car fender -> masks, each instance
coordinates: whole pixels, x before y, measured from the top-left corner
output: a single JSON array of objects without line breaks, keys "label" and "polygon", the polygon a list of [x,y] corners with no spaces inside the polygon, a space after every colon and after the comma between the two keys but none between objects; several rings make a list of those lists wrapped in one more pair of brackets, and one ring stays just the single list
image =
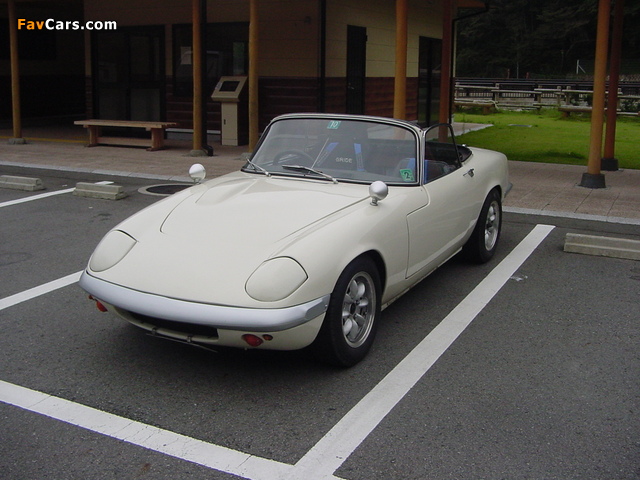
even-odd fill
[{"label": "car fender", "polygon": [[425,205],[428,199],[423,189],[419,187],[390,187],[388,197],[374,206],[368,197],[346,210],[335,214],[309,229],[298,234],[279,250],[273,256],[288,256],[299,262],[307,272],[309,279],[290,297],[293,303],[305,301],[312,297],[331,293],[339,276],[349,263],[361,255],[372,254],[379,258],[383,264],[381,274],[383,286],[391,287],[404,282],[408,256],[409,240],[406,218],[410,212]]}]

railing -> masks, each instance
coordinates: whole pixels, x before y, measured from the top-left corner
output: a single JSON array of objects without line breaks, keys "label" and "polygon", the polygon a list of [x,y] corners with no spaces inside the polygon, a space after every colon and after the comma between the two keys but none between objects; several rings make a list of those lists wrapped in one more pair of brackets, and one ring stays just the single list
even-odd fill
[{"label": "railing", "polygon": [[[538,109],[542,107],[561,107],[569,105],[586,107],[590,105],[593,94],[592,84],[584,83],[553,81],[555,82],[508,81],[504,82],[493,82],[485,80],[467,79],[457,79],[455,86],[455,106],[481,106],[486,110],[488,106],[503,108]],[[640,83],[619,84],[618,93],[618,110],[625,114],[637,115],[640,108]]]}]

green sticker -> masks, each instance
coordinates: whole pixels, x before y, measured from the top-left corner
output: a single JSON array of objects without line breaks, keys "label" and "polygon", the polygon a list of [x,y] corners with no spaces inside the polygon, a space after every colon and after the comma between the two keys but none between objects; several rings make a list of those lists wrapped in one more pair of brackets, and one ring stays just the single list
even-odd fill
[{"label": "green sticker", "polygon": [[330,121],[327,127],[327,129],[331,129],[336,130],[338,129],[341,123],[342,122],[337,120],[334,120]]},{"label": "green sticker", "polygon": [[401,176],[403,181],[407,182],[411,182],[415,181],[414,173],[413,169],[402,169],[400,170],[400,174]]}]

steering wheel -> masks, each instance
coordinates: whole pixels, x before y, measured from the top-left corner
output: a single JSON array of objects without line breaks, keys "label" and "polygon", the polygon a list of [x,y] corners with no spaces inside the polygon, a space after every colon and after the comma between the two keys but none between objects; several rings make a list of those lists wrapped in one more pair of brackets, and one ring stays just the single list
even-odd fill
[{"label": "steering wheel", "polygon": [[311,166],[315,161],[313,157],[307,153],[302,150],[294,149],[289,149],[281,152],[277,154],[274,158],[273,163],[276,164],[281,164],[291,156],[298,157],[305,160],[309,164],[306,166]]}]

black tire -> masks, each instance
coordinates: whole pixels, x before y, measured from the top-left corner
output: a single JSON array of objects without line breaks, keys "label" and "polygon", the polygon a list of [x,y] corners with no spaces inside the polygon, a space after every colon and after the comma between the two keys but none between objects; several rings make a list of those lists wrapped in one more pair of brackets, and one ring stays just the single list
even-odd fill
[{"label": "black tire", "polygon": [[485,200],[475,227],[471,236],[463,247],[463,254],[469,260],[476,263],[485,263],[493,257],[499,241],[501,231],[502,219],[502,211],[501,198],[498,191],[494,189],[489,194]]},{"label": "black tire", "polygon": [[347,266],[338,279],[331,295],[329,306],[321,329],[313,345],[315,351],[321,360],[336,366],[345,367],[352,366],[361,361],[367,354],[373,343],[377,329],[377,323],[381,310],[381,284],[378,270],[374,262],[369,257],[359,257]]}]

